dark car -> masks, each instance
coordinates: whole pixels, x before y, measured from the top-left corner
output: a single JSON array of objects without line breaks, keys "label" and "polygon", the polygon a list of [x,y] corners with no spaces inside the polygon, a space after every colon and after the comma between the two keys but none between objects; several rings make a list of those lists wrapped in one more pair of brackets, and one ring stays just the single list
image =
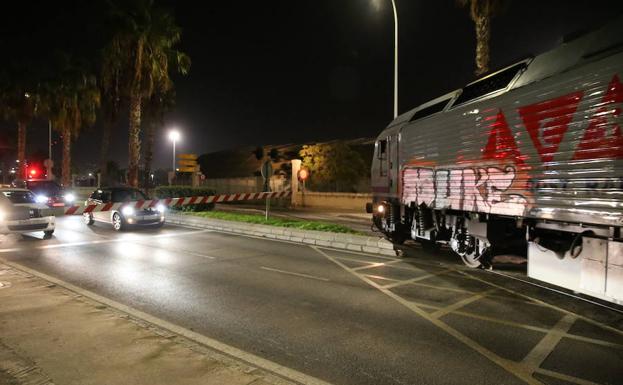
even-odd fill
[{"label": "dark car", "polygon": [[51,207],[63,207],[67,204],[72,205],[75,199],[73,194],[65,192],[62,186],[55,181],[43,179],[31,179],[27,180],[17,180],[12,182],[12,187],[19,188],[24,188],[30,190],[35,194],[37,202],[45,204]]},{"label": "dark car", "polygon": [[[98,211],[83,214],[84,223],[91,226],[95,221],[108,223],[112,224],[114,230],[119,231],[131,226],[140,226],[159,227],[163,225],[165,220],[164,216],[165,206],[161,205],[151,208],[137,209],[132,205],[125,205],[115,205],[113,209],[108,211]],[[87,205],[107,203],[115,203],[132,202],[149,199],[144,193],[137,189],[126,187],[99,188],[93,192],[85,203]]]}]

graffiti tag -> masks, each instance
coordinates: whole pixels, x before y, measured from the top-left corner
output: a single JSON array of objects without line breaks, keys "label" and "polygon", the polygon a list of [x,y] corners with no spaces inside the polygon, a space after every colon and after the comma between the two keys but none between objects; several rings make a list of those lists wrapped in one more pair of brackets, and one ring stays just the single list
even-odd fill
[{"label": "graffiti tag", "polygon": [[441,209],[449,209],[507,215],[523,215],[528,200],[520,194],[511,193],[511,186],[516,178],[515,167],[507,166],[503,168],[493,167],[473,167],[450,169],[408,168],[403,171],[403,203],[407,204],[414,203],[418,206],[422,204],[432,208]]}]

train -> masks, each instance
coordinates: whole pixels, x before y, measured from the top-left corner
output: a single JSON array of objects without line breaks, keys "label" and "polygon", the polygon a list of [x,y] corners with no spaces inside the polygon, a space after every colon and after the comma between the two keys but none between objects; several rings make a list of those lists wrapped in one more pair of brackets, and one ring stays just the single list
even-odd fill
[{"label": "train", "polygon": [[487,267],[494,256],[506,253],[521,253],[527,258],[528,276],[617,304],[623,303],[623,51],[623,15],[600,28],[565,42],[550,51],[519,61],[397,116],[376,138],[371,169],[372,202],[367,205],[375,226],[396,245],[412,239],[431,249],[445,243],[469,267]]}]

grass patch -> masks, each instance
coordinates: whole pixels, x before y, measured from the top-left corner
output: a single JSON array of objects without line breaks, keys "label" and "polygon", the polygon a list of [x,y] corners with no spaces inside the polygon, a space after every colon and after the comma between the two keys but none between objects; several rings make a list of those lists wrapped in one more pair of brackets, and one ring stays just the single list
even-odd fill
[{"label": "grass patch", "polygon": [[291,228],[306,230],[312,230],[338,233],[357,234],[361,233],[342,225],[323,222],[310,221],[299,219],[290,219],[271,217],[266,220],[264,215],[256,214],[245,214],[217,211],[203,211],[199,212],[185,212],[182,214],[197,216],[207,218],[225,220],[249,223]]}]

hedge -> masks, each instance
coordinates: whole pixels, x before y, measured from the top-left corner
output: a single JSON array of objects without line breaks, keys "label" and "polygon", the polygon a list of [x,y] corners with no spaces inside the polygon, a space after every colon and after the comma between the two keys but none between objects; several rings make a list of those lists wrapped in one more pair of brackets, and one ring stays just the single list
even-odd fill
[{"label": "hedge", "polygon": [[[176,186],[160,186],[155,189],[154,194],[157,199],[166,198],[172,198],[198,196],[206,196],[215,195],[215,191],[204,187]],[[190,211],[194,212],[211,210],[215,207],[214,203],[206,203],[202,204],[185,205],[178,208],[182,211]]]}]

